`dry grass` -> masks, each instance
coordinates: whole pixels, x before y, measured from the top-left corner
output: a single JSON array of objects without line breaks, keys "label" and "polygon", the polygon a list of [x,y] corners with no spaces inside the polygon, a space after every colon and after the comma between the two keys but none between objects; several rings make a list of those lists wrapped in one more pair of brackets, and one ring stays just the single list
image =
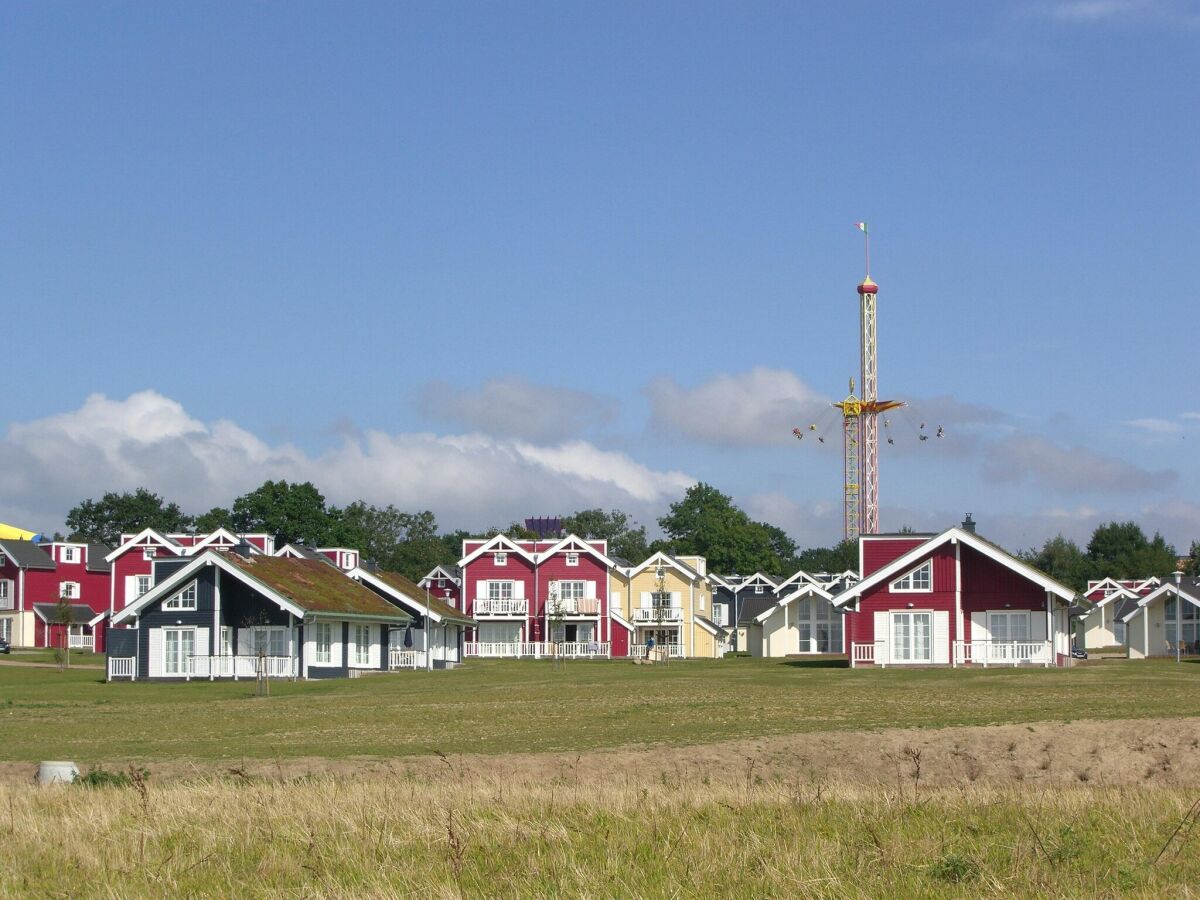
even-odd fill
[{"label": "dry grass", "polygon": [[919,756],[907,759],[904,780],[890,789],[832,786],[802,776],[761,779],[750,769],[723,778],[634,775],[616,771],[601,781],[571,773],[523,781],[465,773],[449,758],[436,779],[399,770],[386,779],[257,779],[234,772],[224,778],[119,789],[0,787],[4,837],[0,842],[0,893],[92,897],[169,895],[387,897],[410,896],[814,896],[1184,896],[1200,879],[1200,856],[1192,839],[1196,811],[1191,794],[1157,788],[926,788],[938,773],[922,771]]}]

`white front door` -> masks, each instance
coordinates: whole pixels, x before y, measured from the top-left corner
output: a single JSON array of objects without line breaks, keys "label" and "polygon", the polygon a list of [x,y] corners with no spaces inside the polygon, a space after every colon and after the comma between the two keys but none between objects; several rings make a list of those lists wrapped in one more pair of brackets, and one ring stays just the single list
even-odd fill
[{"label": "white front door", "polygon": [[1003,660],[1012,658],[1014,649],[1009,642],[1028,642],[1030,632],[1029,611],[1007,611],[1001,612],[989,611],[988,616],[988,624],[990,636],[992,641],[990,658],[994,660]]},{"label": "white front door", "polygon": [[194,629],[179,629],[170,628],[163,629],[164,675],[185,675],[189,674],[190,659],[194,652],[195,640],[195,634]]},{"label": "white front door", "polygon": [[891,663],[932,663],[932,612],[892,612],[891,616],[892,634]]}]

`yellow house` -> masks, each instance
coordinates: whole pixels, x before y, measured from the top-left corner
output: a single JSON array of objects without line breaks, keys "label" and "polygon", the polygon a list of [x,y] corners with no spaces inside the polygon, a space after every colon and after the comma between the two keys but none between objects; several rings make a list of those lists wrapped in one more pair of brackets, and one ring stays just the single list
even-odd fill
[{"label": "yellow house", "polygon": [[705,558],[697,556],[672,556],[659,552],[638,565],[610,569],[610,602],[614,615],[631,629],[630,655],[644,655],[650,639],[659,647],[668,646],[672,657],[715,658],[722,654],[725,632],[712,621],[712,587],[707,577]]}]

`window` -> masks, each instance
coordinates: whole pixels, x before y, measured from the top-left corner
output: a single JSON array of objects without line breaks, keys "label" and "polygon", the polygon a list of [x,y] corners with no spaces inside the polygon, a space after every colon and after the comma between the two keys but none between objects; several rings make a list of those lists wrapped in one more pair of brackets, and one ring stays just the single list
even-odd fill
[{"label": "window", "polygon": [[66,547],[61,548],[61,562],[70,564],[79,563],[79,548],[66,546]]},{"label": "window", "polygon": [[494,555],[494,561],[496,566],[507,566],[507,552],[496,552]]},{"label": "window", "polygon": [[671,592],[652,592],[651,595],[652,602],[654,607],[670,607],[672,600]]},{"label": "window", "polygon": [[136,575],[135,578],[135,590],[133,600],[141,596],[146,593],[152,588],[152,575]]},{"label": "window", "polygon": [[932,613],[897,612],[891,614],[892,634],[892,661],[898,663],[927,663],[932,661]]},{"label": "window", "polygon": [[353,569],[357,564],[357,553],[347,552],[343,554],[342,567],[346,569]]},{"label": "window", "polygon": [[251,629],[251,650],[254,655],[262,654],[273,657],[288,657],[288,635],[286,627],[272,627],[255,627]]},{"label": "window", "polygon": [[569,601],[582,600],[585,596],[585,581],[561,581],[559,584],[559,596],[562,601]]},{"label": "window", "polygon": [[727,607],[723,604],[714,604],[713,609],[713,618],[716,625],[725,626],[728,624],[727,613]]},{"label": "window", "polygon": [[513,597],[513,587],[514,583],[511,581],[487,581],[488,591],[488,600],[511,600]]},{"label": "window", "polygon": [[13,594],[13,581],[8,579],[0,580],[0,609],[14,609]]},{"label": "window", "polygon": [[332,623],[322,622],[313,625],[314,643],[315,647],[314,664],[319,665],[332,665]]},{"label": "window", "polygon": [[566,566],[578,566],[579,562],[579,556],[578,552],[570,552],[566,554]]},{"label": "window", "polygon": [[80,595],[80,587],[78,583],[69,581],[60,583],[60,597],[66,599],[77,599]]},{"label": "window", "polygon": [[157,548],[153,546],[147,546],[143,548],[143,560],[153,560],[157,558]]},{"label": "window", "polygon": [[701,593],[698,596],[698,607],[701,612],[705,610],[706,599],[705,594]]},{"label": "window", "polygon": [[755,585],[754,593],[758,595],[762,594],[764,590],[764,586],[760,583]]},{"label": "window", "polygon": [[180,611],[185,610],[197,610],[197,583],[193,581],[179,592],[166,600],[163,604],[163,609]]},{"label": "window", "polygon": [[219,655],[224,656],[232,656],[232,629],[229,627],[221,627],[220,631],[219,650]]},{"label": "window", "polygon": [[1198,620],[1200,612],[1195,605],[1189,602],[1183,602],[1181,610],[1177,613],[1177,600],[1175,596],[1167,596],[1165,603],[1164,614],[1165,640],[1173,644],[1177,639],[1177,622],[1182,626],[1178,629],[1183,641],[1190,645],[1194,645],[1200,635],[1198,627]]},{"label": "window", "polygon": [[12,619],[8,617],[0,618],[0,638],[8,642],[11,642],[12,627]]},{"label": "window", "polygon": [[194,654],[195,644],[195,634],[194,629],[179,629],[169,628],[163,630],[163,675],[187,675],[190,671],[191,658]]},{"label": "window", "polygon": [[354,629],[354,662],[356,666],[369,666],[369,655],[371,639],[370,634],[370,625],[355,624]]},{"label": "window", "polygon": [[928,560],[905,575],[892,583],[891,590],[898,592],[930,592],[932,588],[932,560]]},{"label": "window", "polygon": [[798,652],[803,653],[837,653],[843,651],[843,622],[841,616],[834,612],[830,603],[820,598],[806,597],[799,600],[792,623],[798,630]]}]

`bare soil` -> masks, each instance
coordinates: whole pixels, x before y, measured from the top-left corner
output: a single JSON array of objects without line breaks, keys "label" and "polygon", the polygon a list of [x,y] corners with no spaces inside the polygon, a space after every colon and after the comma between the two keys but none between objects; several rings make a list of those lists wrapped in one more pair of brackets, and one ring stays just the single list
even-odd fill
[{"label": "bare soil", "polygon": [[[756,783],[760,780],[798,781],[806,784],[953,787],[974,784],[1114,786],[1140,784],[1200,787],[1200,718],[1071,722],[923,729],[812,733],[679,747],[638,746],[573,753],[336,758],[248,759],[196,762],[173,760],[148,766],[155,781],[232,775],[279,779],[311,775],[369,778],[410,774],[421,778],[444,775],[460,779],[496,779],[542,784],[557,781],[598,786],[610,781],[652,778]],[[0,762],[0,783],[29,782],[36,766]],[[127,761],[114,760],[104,768],[122,770]]]}]

